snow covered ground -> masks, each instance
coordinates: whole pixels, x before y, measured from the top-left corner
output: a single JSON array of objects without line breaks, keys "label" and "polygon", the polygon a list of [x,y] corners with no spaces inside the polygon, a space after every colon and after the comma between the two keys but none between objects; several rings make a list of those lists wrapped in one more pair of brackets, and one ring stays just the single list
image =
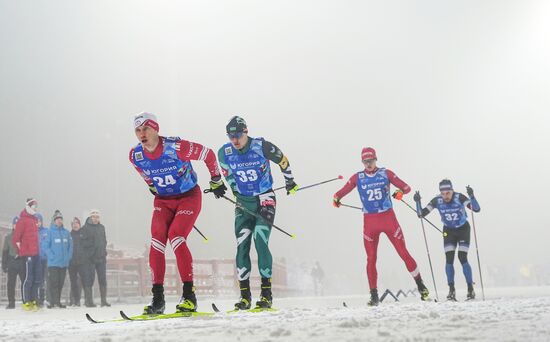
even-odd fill
[{"label": "snow covered ground", "polygon": [[[365,304],[368,298],[361,296],[324,297],[276,299],[276,305],[280,310],[274,313],[219,315],[210,318],[178,319],[158,321],[91,324],[83,317],[86,312],[99,319],[116,318],[120,309],[132,314],[141,312],[142,304],[118,305],[106,309],[98,308],[92,309],[76,308],[45,310],[30,313],[20,310],[0,310],[0,341],[9,341],[154,341],[336,341],[550,341],[550,287],[530,288],[486,289],[487,301],[481,301],[481,291],[477,290],[479,299],[473,302],[442,303],[422,302],[414,298],[407,298],[398,303],[387,300],[380,307],[368,308]],[[210,311],[210,299],[203,298],[200,303],[202,311]],[[220,308],[230,308],[233,301],[221,300],[216,302]],[[349,308],[341,306],[344,300]],[[458,293],[461,298],[466,294]]]}]

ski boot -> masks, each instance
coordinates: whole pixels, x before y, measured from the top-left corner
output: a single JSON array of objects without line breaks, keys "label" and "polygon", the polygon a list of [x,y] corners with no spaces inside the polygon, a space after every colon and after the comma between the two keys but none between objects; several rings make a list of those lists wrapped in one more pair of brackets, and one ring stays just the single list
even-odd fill
[{"label": "ski boot", "polygon": [[15,303],[13,302],[9,302],[9,304],[4,308],[7,309],[15,309]]},{"label": "ski boot", "polygon": [[449,284],[449,292],[446,298],[447,298],[448,301],[457,301],[456,297],[456,293],[455,289],[454,284]]},{"label": "ski boot", "polygon": [[143,315],[152,315],[163,314],[165,309],[164,288],[162,284],[154,284],[152,288],[153,297],[151,302],[152,303],[144,307]]},{"label": "ski boot", "polygon": [[176,306],[176,310],[179,312],[196,312],[197,308],[197,300],[195,294],[195,290],[192,282],[184,282],[183,287],[183,292],[180,301]]},{"label": "ski boot", "polygon": [[467,296],[466,300],[474,300],[475,298],[475,294],[473,286],[473,284],[468,284]]},{"label": "ski boot", "polygon": [[260,297],[259,299],[256,303],[256,308],[261,309],[268,309],[272,307],[272,295],[271,278],[262,278],[261,291]]},{"label": "ski boot", "polygon": [[417,285],[418,291],[420,295],[422,301],[425,301],[429,299],[429,291],[428,289],[423,282],[424,281],[420,278],[419,278],[415,280]]},{"label": "ski boot", "polygon": [[250,289],[249,280],[239,281],[241,296],[240,301],[235,304],[235,310],[249,310],[251,307],[251,294]]},{"label": "ski boot", "polygon": [[371,289],[370,292],[371,297],[368,303],[366,304],[369,306],[378,306],[379,304],[380,303],[377,289],[375,288],[376,289]]}]

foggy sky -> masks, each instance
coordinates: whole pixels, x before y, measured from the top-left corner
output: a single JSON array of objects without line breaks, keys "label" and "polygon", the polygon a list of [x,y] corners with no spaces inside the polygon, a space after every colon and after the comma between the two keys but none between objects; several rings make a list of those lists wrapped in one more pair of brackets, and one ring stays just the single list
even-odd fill
[{"label": "foggy sky", "polygon": [[[216,151],[226,142],[225,124],[236,113],[247,120],[251,136],[262,136],[279,146],[289,158],[297,184],[306,185],[342,174],[346,179],[361,169],[360,148],[370,145],[378,150],[379,166],[386,166],[423,195],[424,204],[437,194],[440,179],[450,177],[457,191],[465,192],[465,185],[472,185],[483,211],[475,217],[483,262],[488,265],[550,262],[547,246],[550,217],[547,198],[550,188],[545,178],[550,172],[547,149],[550,144],[550,3],[541,1],[110,1],[0,1],[0,113],[3,133],[0,214],[11,217],[22,210],[26,196],[35,196],[47,222],[56,208],[64,213],[66,223],[93,207],[101,209],[110,242],[141,251],[148,242],[153,197],[128,160],[128,152],[136,143],[131,116],[143,110],[157,114],[162,135],[175,135],[207,145]],[[331,206],[332,194],[344,184],[336,182],[288,197],[279,193],[276,223],[299,236],[294,241],[275,231],[270,242],[274,256],[292,260],[321,261],[327,274],[348,289],[366,289],[365,256],[362,243],[362,213]],[[205,245],[194,232],[188,239],[195,258],[234,258],[233,207],[227,202],[204,195],[203,210],[196,224],[211,238]],[[430,275],[420,225],[414,213],[400,203],[393,203],[409,247],[427,280]],[[413,286],[402,262],[384,236],[379,244],[379,280]],[[441,236],[426,227],[438,283],[445,284]],[[207,187],[209,178],[204,163],[195,162],[201,187]],[[360,205],[356,190],[344,199],[345,203]],[[273,168],[277,187],[284,183],[277,166]],[[428,218],[439,225],[437,211]],[[469,260],[475,265],[473,241]],[[457,282],[463,282],[458,267]],[[412,194],[404,198],[413,203]]]}]

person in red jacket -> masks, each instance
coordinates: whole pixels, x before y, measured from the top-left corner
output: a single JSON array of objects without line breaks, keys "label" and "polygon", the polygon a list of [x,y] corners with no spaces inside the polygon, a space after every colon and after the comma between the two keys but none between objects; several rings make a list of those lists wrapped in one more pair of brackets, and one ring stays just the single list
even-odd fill
[{"label": "person in red jacket", "polygon": [[38,290],[40,286],[40,279],[42,279],[42,270],[39,253],[39,233],[38,220],[35,216],[37,209],[38,201],[33,198],[27,199],[25,209],[21,212],[19,221],[16,224],[12,238],[12,242],[16,249],[19,257],[25,258],[25,278],[22,284],[22,289],[23,308],[26,310],[34,310],[38,309],[37,303],[38,295]]},{"label": "person in red jacket", "polygon": [[176,137],[159,136],[159,127],[156,116],[150,113],[142,113],[134,117],[134,129],[139,142],[130,152],[129,158],[132,164],[148,185],[150,191],[155,196],[153,206],[149,260],[152,276],[152,302],[144,308],[144,314],[163,314],[165,307],[164,293],[165,259],[165,251],[168,240],[172,246],[183,286],[182,296],[175,309],[182,312],[196,312],[197,304],[193,282],[192,254],[187,245],[187,239],[201,210],[202,202],[202,193],[191,161],[204,161],[210,175],[210,189],[218,199],[225,194],[226,188],[222,180],[214,152],[203,145]]},{"label": "person in red jacket", "polygon": [[355,188],[357,188],[363,205],[364,221],[364,245],[367,255],[367,273],[371,296],[368,306],[375,306],[379,304],[379,300],[377,288],[377,273],[376,264],[379,239],[381,233],[385,233],[405,264],[407,269],[414,278],[423,301],[428,298],[429,292],[423,282],[415,260],[409,253],[406,247],[404,235],[394,212],[390,195],[390,183],[399,189],[394,192],[393,197],[399,200],[406,194],[411,191],[410,187],[390,170],[385,168],[378,168],[376,152],[372,147],[362,149],[362,159],[365,169],[353,175],[345,185],[333,196],[333,206],[340,207],[340,200]]}]

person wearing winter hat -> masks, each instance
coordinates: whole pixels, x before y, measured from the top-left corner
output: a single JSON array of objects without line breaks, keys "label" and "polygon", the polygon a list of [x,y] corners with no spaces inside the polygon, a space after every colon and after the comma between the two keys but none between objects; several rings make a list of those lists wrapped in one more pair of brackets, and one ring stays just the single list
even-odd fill
[{"label": "person wearing winter hat", "polygon": [[74,217],[71,223],[71,236],[73,244],[73,251],[68,270],[70,282],[70,306],[81,306],[82,281],[85,276],[85,269],[82,267],[84,263],[84,257],[83,250],[81,246],[81,223],[79,217]]},{"label": "person wearing winter hat", "polygon": [[438,209],[443,223],[443,241],[446,260],[446,264],[445,268],[449,290],[447,299],[451,301],[456,301],[456,292],[454,278],[455,271],[454,266],[455,252],[458,246],[458,258],[462,266],[463,273],[465,277],[467,285],[467,300],[475,299],[472,270],[467,258],[470,242],[470,227],[468,220],[466,208],[468,208],[475,212],[479,212],[481,209],[477,200],[474,196],[474,190],[468,185],[466,189],[468,196],[454,191],[452,183],[449,179],[443,179],[439,184],[439,188],[440,194],[432,199],[426,207],[422,209],[420,192],[417,191],[414,196],[418,217],[425,217],[434,209]]},{"label": "person wearing winter hat", "polygon": [[69,231],[64,228],[63,223],[63,217],[60,211],[56,210],[52,218],[52,222],[48,236],[48,240],[45,246],[48,261],[48,281],[49,303],[48,308],[52,308],[56,307],[63,308],[67,307],[61,301],[61,294],[66,276],[66,272],[72,255],[72,239]]},{"label": "person wearing winter hat", "polygon": [[12,231],[7,234],[4,240],[4,243],[2,251],[2,259],[1,263],[2,271],[7,274],[7,288],[8,304],[5,309],[15,309],[15,290],[17,277],[19,277],[21,285],[25,279],[25,258],[19,257],[16,249],[12,242],[13,229],[20,218],[17,216],[13,218],[11,226]]},{"label": "person wearing winter hat", "polygon": [[49,229],[43,225],[43,217],[41,213],[36,213],[35,216],[37,218],[39,227],[39,251],[41,267],[42,272],[39,281],[40,283],[38,291],[38,296],[37,305],[43,308],[46,297],[47,259],[47,255],[45,249],[45,245],[48,240],[48,235]]},{"label": "person wearing winter hat", "polygon": [[[406,246],[403,231],[394,213],[391,196],[400,201],[404,195],[411,191],[410,187],[389,169],[377,167],[377,154],[373,147],[366,147],[361,150],[361,159],[364,169],[352,175],[347,183],[333,197],[333,205],[338,208],[341,204],[340,200],[356,187],[363,205],[364,222],[363,229],[363,241],[367,256],[367,273],[371,297],[368,306],[375,306],[379,304],[379,300],[377,288],[377,270],[376,265],[379,240],[382,233],[386,235],[405,264],[407,269],[415,281],[422,300],[428,300],[429,292],[423,281],[415,260],[410,254]],[[394,185],[398,189],[390,196],[390,185]]]},{"label": "person wearing winter hat", "polygon": [[[235,212],[234,230],[237,243],[236,264],[240,290],[240,300],[234,305],[237,310],[246,310],[251,308],[252,298],[250,287],[250,277],[252,269],[250,257],[250,251],[253,240],[258,257],[258,267],[261,277],[261,291],[256,306],[260,308],[271,308],[273,300],[272,288],[271,284],[273,273],[273,260],[269,245],[270,236],[276,213],[276,196],[273,190],[273,178],[271,168],[271,162],[277,164],[284,177],[287,195],[293,194],[298,190],[298,186],[295,182],[288,158],[277,146],[261,137],[250,137],[246,121],[241,116],[233,116],[226,126],[226,133],[229,141],[218,150],[218,157],[222,171],[238,203]],[[258,216],[252,215],[246,211],[258,214]]]},{"label": "person wearing winter hat", "polygon": [[152,215],[149,260],[152,276],[152,303],[144,307],[144,314],[162,314],[165,308],[164,291],[165,263],[165,250],[167,242],[170,241],[175,254],[181,281],[183,282],[183,293],[176,310],[185,312],[196,311],[197,305],[193,281],[192,255],[187,243],[187,239],[201,210],[202,204],[202,193],[198,183],[198,178],[191,161],[204,161],[210,174],[210,188],[219,198],[225,194],[226,188],[222,180],[214,152],[203,145],[176,137],[159,136],[159,126],[155,115],[145,112],[134,116],[134,130],[139,143],[130,151],[129,158],[131,163],[147,184],[150,192],[155,196],[153,205],[155,209]]},{"label": "person wearing winter hat", "polygon": [[38,221],[36,217],[38,203],[36,199],[32,198],[28,198],[25,203],[25,207],[19,215],[20,219],[16,223],[12,238],[12,243],[16,248],[18,256],[25,259],[25,279],[22,284],[23,309],[29,311],[38,309],[37,301],[38,297],[38,289],[40,285],[41,274],[42,272],[39,253],[39,244]]},{"label": "person wearing winter hat", "polygon": [[107,268],[107,242],[105,225],[101,224],[100,210],[95,209],[91,209],[83,229],[89,229],[94,232],[94,251],[92,261],[93,264],[92,277],[95,281],[95,274],[97,274],[101,300],[100,305],[103,307],[108,307],[112,306],[107,301],[107,278],[106,274]]}]

